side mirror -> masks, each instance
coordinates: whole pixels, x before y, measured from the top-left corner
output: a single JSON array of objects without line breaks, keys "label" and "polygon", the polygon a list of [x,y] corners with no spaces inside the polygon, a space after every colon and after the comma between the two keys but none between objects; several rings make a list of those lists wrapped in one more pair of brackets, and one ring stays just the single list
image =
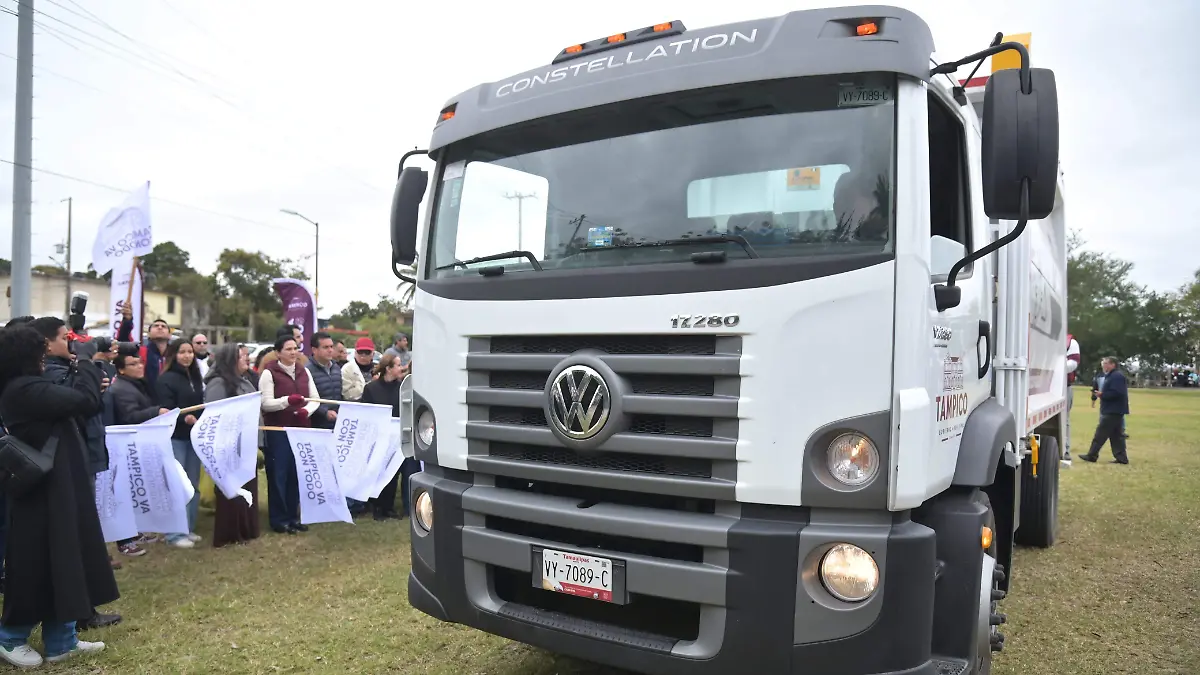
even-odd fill
[{"label": "side mirror", "polygon": [[[1022,89],[1022,69],[1008,69],[997,71],[989,77],[985,92],[982,138],[982,177],[984,208],[990,218],[1006,220],[1039,220],[1047,217],[1054,209],[1059,162],[1059,117],[1056,82],[1053,70],[1028,68],[1029,84],[1028,91]],[[1022,213],[1023,183],[1028,182],[1027,211]]]},{"label": "side mirror", "polygon": [[428,172],[416,167],[405,167],[401,172],[396,185],[393,197],[390,222],[393,265],[409,265],[415,261],[417,256],[416,245],[418,226],[419,208],[428,184]]}]

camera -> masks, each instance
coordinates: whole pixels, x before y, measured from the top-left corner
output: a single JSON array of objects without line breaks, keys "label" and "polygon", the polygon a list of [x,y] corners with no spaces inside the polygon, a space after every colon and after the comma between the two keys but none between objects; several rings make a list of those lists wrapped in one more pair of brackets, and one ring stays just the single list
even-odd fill
[{"label": "camera", "polygon": [[68,324],[71,330],[77,334],[82,334],[85,326],[85,315],[89,294],[85,292],[76,292],[72,294],[69,305],[69,309]]}]

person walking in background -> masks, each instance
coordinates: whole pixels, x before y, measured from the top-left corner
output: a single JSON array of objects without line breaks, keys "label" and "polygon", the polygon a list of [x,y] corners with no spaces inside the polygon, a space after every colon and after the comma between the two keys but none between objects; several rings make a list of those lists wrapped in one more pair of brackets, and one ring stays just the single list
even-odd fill
[{"label": "person walking in background", "polygon": [[[1100,399],[1100,395],[1106,378],[1106,372],[1103,368],[1103,363],[1101,372],[1094,376],[1092,385],[1091,398],[1092,409],[1096,407],[1097,403]],[[1125,421],[1122,417],[1121,426],[1121,431],[1122,435],[1125,439],[1129,438],[1125,425]]]},{"label": "person walking in background", "polygon": [[[362,403],[389,405],[392,409],[392,417],[400,418],[400,391],[405,369],[397,355],[385,353],[377,367],[375,378],[365,386],[362,398]],[[419,462],[412,458],[405,458],[396,475],[392,477],[375,501],[373,510],[375,520],[383,520],[391,518],[400,518],[395,509],[397,490],[397,480],[399,480],[403,516],[409,514],[408,496],[408,484],[410,476],[419,471]]]},{"label": "person walking in background", "polygon": [[[145,366],[137,352],[131,353],[120,352],[116,360],[117,377],[110,385],[107,395],[111,397],[113,422],[118,425],[133,425],[142,423],[170,411],[155,404],[151,388],[145,379]],[[146,551],[138,545],[159,542],[158,537],[146,534],[142,534],[138,537],[117,542],[119,553],[135,558],[144,555]]]},{"label": "person walking in background", "polygon": [[[46,340],[43,376],[56,385],[72,388],[77,375],[68,335],[66,323],[57,317],[41,317],[28,324]],[[109,458],[105,438],[103,406],[89,417],[73,419],[85,443],[89,482],[94,494],[95,486],[95,475],[108,470]],[[79,618],[78,628],[83,630],[114,625],[123,620],[119,614],[101,613],[94,609],[91,613]],[[109,381],[101,372],[101,394],[108,387]],[[114,563],[110,556],[110,566]]]},{"label": "person walking in background", "polygon": [[[275,345],[276,359],[265,364],[259,382],[259,390],[262,397],[263,422],[266,427],[311,427],[310,416],[316,411],[319,404],[313,401],[301,406],[305,399],[318,398],[314,383],[306,368],[299,363],[300,352],[295,338],[289,333],[277,339]],[[309,528],[300,522],[298,477],[293,452],[285,431],[269,430],[265,432],[266,450],[265,454],[268,483],[268,508],[271,527],[277,533],[295,534],[299,532],[307,532]]]},{"label": "person walking in background", "polygon": [[[139,356],[145,367],[145,378],[152,389],[155,385],[158,376],[165,367],[165,352],[171,337],[170,325],[164,319],[157,319],[150,324],[147,344],[141,346]],[[140,341],[140,335],[135,338],[132,334],[133,325],[132,314],[132,308],[128,306],[122,306],[122,321],[118,329],[118,342],[135,343]]]},{"label": "person walking in background", "polygon": [[[168,410],[188,408],[204,403],[204,386],[192,343],[182,338],[177,338],[169,343],[165,356],[166,368],[157,381],[156,395],[159,406]],[[195,533],[200,497],[199,483],[202,465],[192,446],[190,432],[197,419],[198,412],[180,413],[177,419],[171,442],[175,458],[183,468],[195,492],[187,507],[188,532],[168,533],[166,537],[167,543],[178,548],[193,548],[202,538]]]},{"label": "person walking in background", "polygon": [[[258,513],[258,473],[242,487],[250,493],[254,504],[249,504],[240,497],[230,500],[219,489],[215,489],[215,520],[213,536],[213,547],[221,547],[231,544],[243,544],[260,536],[260,527]],[[256,392],[255,384],[247,377],[249,370],[248,352],[233,344],[224,344],[213,350],[211,367],[205,380],[204,401],[208,403]]]},{"label": "person walking in background", "polygon": [[366,383],[372,380],[374,376],[374,361],[375,345],[370,338],[365,337],[357,339],[354,358],[342,367],[342,400],[351,401],[357,401],[361,399]]},{"label": "person walking in background", "polygon": [[1100,418],[1088,453],[1080,458],[1085,461],[1095,463],[1098,459],[1099,452],[1106,441],[1110,444],[1114,459],[1112,463],[1129,465],[1123,428],[1125,415],[1129,414],[1128,391],[1127,382],[1123,373],[1119,370],[1116,358],[1109,356],[1102,360],[1104,379],[1098,391],[1093,391],[1093,396],[1098,397],[1100,401]]},{"label": "person walking in background", "polygon": [[[39,483],[20,496],[5,494],[8,528],[4,555],[7,581],[0,620],[0,660],[19,667],[39,667],[44,661],[59,662],[78,654],[100,652],[105,643],[78,640],[75,619],[93,614],[94,607],[114,602],[120,595],[109,561],[85,459],[87,451],[75,420],[91,418],[101,409],[100,372],[88,359],[70,365],[69,385],[58,385],[43,376],[43,360],[48,346],[40,333],[27,325],[0,330],[0,417],[8,433],[38,450],[55,443],[56,450],[50,471]],[[30,634],[41,623],[46,659],[29,645]]]}]

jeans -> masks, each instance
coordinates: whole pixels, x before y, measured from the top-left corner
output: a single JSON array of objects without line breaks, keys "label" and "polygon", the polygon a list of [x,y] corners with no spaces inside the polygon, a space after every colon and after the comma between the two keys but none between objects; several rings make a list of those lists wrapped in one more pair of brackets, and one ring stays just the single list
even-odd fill
[{"label": "jeans", "polygon": [[198,456],[193,449],[190,439],[177,439],[173,438],[171,442],[175,459],[182,465],[195,492],[193,499],[187,504],[187,517],[189,532],[167,534],[167,542],[173,542],[185,538],[190,532],[194,532],[197,518],[200,499],[199,487],[202,464]]},{"label": "jeans", "polygon": [[[52,657],[65,654],[75,649],[77,642],[76,621],[65,623],[42,623],[43,640],[45,647],[45,656]],[[14,625],[0,625],[0,642],[6,649],[11,650],[27,643],[34,627],[33,625],[18,626]]]},{"label": "jeans", "polygon": [[300,497],[297,472],[294,456],[286,432],[280,431],[264,431],[266,446],[264,454],[267,483],[269,520],[271,527],[277,530],[300,523]]}]

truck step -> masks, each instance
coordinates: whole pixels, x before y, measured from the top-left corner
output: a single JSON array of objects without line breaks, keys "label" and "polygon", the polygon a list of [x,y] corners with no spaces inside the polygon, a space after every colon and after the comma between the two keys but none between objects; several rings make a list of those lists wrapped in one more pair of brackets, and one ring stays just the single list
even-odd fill
[{"label": "truck step", "polygon": [[965,675],[968,671],[969,663],[961,660],[941,657],[934,657],[933,662],[936,669],[935,671],[936,675]]}]

